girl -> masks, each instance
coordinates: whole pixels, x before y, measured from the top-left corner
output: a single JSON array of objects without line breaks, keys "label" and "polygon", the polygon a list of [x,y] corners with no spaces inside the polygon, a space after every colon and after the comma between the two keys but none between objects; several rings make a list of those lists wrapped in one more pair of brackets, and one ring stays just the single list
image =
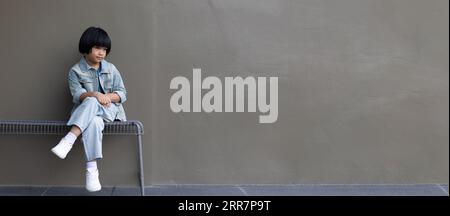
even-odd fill
[{"label": "girl", "polygon": [[121,121],[126,121],[126,117],[122,104],[126,99],[126,91],[120,73],[114,65],[104,60],[111,50],[111,41],[107,33],[103,29],[96,27],[89,27],[82,35],[79,42],[79,52],[83,55],[80,61],[71,68],[68,77],[70,91],[73,98],[74,106],[71,112],[71,116],[67,124],[71,128],[70,131],[51,151],[63,160],[72,147],[78,136],[82,134],[82,142],[84,146],[85,154],[87,162],[86,169],[86,189],[91,192],[102,190],[99,178],[99,174],[96,161],[102,158],[102,132],[104,128],[104,122]]}]

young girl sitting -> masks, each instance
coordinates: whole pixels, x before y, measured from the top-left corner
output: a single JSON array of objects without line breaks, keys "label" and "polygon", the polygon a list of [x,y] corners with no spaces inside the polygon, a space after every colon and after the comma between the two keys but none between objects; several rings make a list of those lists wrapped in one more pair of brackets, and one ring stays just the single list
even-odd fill
[{"label": "young girl sitting", "polygon": [[80,61],[73,66],[70,71],[68,77],[70,91],[73,98],[74,107],[67,125],[71,127],[70,131],[51,151],[63,160],[72,147],[78,136],[82,134],[82,142],[84,146],[85,154],[87,162],[86,169],[86,189],[91,192],[102,190],[99,178],[99,174],[96,161],[102,158],[102,132],[104,128],[104,122],[121,121],[126,121],[126,116],[122,104],[126,99],[126,91],[119,71],[113,64],[106,61],[105,58],[111,51],[111,41],[107,33],[103,29],[96,27],[89,27],[82,35],[79,42],[79,52],[83,55]]}]

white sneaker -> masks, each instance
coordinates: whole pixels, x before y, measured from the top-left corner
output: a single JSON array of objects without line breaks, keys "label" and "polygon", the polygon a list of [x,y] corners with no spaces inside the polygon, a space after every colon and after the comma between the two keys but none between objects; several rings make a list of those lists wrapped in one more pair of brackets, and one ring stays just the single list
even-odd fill
[{"label": "white sneaker", "polygon": [[55,147],[51,149],[52,152],[62,159],[65,159],[66,156],[71,149],[73,145],[73,144],[70,143],[66,141],[67,140],[63,138]]},{"label": "white sneaker", "polygon": [[96,170],[87,170],[86,173],[86,189],[90,192],[100,191],[101,189],[101,185],[99,179],[99,173],[98,169],[94,169]]}]

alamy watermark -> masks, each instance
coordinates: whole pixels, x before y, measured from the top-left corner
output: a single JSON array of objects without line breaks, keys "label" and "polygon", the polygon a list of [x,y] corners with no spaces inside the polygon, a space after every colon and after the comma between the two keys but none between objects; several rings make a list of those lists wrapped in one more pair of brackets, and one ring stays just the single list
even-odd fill
[{"label": "alamy watermark", "polygon": [[[234,77],[225,77],[224,86],[224,91],[222,82],[218,77],[212,76],[208,76],[202,80],[200,68],[193,68],[192,91],[192,112],[224,112],[244,112],[245,100],[245,85],[247,88],[247,98],[248,102],[247,109],[248,112],[256,112],[256,107],[258,107],[258,111],[267,115],[259,115],[259,123],[273,123],[277,121],[278,117],[278,77],[269,77],[269,83],[270,101],[267,100],[266,87],[267,82],[266,77],[257,77],[257,79],[251,76],[244,78],[238,76]],[[172,79],[170,83],[170,89],[174,89],[178,90],[170,97],[170,107],[172,111],[176,113],[183,112],[191,112],[191,83],[186,77],[178,76]],[[209,90],[207,93],[202,96],[202,90]],[[225,100],[223,108],[222,100],[223,91]],[[234,106],[234,94],[236,98],[236,106]]]}]

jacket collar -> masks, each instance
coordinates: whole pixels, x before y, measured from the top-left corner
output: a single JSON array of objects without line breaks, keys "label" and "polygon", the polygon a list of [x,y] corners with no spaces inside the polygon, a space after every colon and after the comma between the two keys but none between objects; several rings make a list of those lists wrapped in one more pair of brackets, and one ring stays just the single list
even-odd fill
[{"label": "jacket collar", "polygon": [[[87,62],[83,56],[82,56],[79,62],[80,68],[85,71],[87,71],[91,68],[93,67],[89,66]],[[101,72],[99,73],[110,73],[110,71],[108,69],[108,63],[107,61],[103,59],[101,62]]]}]

